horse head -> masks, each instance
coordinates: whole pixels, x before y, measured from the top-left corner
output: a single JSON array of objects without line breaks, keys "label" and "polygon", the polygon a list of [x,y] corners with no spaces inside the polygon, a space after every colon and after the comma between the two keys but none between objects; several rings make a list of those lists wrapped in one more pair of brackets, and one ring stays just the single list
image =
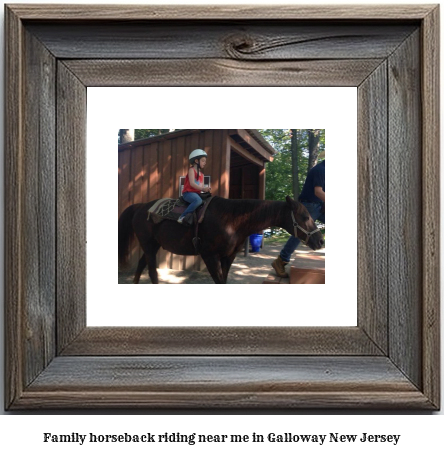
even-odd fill
[{"label": "horse head", "polygon": [[285,221],[290,224],[289,229],[285,228],[289,233],[298,238],[306,245],[314,250],[322,248],[324,244],[324,240],[322,234],[304,205],[294,200],[287,196],[286,199],[287,204],[290,208],[290,219]]}]

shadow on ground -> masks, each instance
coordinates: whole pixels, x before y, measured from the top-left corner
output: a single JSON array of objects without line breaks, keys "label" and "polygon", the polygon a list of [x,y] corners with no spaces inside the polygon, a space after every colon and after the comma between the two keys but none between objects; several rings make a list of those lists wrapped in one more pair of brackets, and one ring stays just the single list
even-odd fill
[{"label": "shadow on ground", "polygon": [[[262,284],[266,277],[270,274],[275,274],[271,264],[273,260],[277,257],[283,245],[280,243],[271,243],[266,245],[257,253],[251,253],[247,256],[240,252],[233,263],[229,273],[228,284]],[[160,284],[215,284],[207,271],[184,271],[165,269],[158,269],[159,281]],[[119,272],[119,284],[132,284],[134,273],[123,272]],[[140,284],[152,284],[146,270],[141,277]],[[311,250],[301,245],[295,253]]]}]

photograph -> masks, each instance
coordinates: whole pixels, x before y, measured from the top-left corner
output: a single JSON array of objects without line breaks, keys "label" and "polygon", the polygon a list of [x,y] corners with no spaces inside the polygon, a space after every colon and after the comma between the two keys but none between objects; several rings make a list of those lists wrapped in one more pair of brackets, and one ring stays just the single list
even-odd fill
[{"label": "photograph", "polygon": [[119,129],[118,141],[119,173],[119,284],[160,283],[313,284],[325,284],[325,129]]}]

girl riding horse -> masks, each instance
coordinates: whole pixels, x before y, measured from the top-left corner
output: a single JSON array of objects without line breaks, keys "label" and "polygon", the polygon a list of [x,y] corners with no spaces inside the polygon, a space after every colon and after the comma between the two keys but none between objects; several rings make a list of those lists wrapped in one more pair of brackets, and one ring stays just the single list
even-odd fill
[{"label": "girl riding horse", "polygon": [[183,223],[184,219],[187,214],[191,213],[202,204],[202,198],[198,195],[202,192],[210,192],[211,188],[204,185],[204,174],[199,171],[204,170],[207,159],[207,155],[205,151],[200,149],[195,149],[189,156],[190,168],[186,177],[182,196],[184,200],[190,204],[178,220],[178,223]]}]

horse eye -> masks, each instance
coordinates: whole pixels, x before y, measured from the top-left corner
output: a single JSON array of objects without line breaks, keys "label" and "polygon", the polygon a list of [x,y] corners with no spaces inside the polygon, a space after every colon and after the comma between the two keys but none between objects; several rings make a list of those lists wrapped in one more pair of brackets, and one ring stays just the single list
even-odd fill
[{"label": "horse eye", "polygon": [[303,221],[305,222],[309,221],[309,216],[303,216]]}]

